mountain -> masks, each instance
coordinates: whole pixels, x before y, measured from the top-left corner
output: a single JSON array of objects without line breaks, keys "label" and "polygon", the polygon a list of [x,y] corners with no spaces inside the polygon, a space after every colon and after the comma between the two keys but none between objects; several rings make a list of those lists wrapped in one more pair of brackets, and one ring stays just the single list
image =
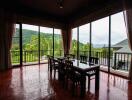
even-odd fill
[{"label": "mountain", "polygon": [[[31,39],[32,35],[37,36],[38,36],[38,31],[29,30],[25,29],[23,29],[22,32],[22,39],[24,40],[22,40],[24,44],[29,43]],[[40,35],[44,35],[45,38],[52,38],[53,36],[53,35],[48,33],[40,32]],[[54,40],[59,40],[61,36],[60,34],[54,34]],[[20,29],[16,28],[16,32],[13,37],[19,37],[19,30]],[[19,43],[18,42],[17,38],[15,41],[13,40],[15,43]]]},{"label": "mountain", "polygon": [[95,48],[99,48],[106,47],[108,45],[104,44],[94,44],[93,47]]}]

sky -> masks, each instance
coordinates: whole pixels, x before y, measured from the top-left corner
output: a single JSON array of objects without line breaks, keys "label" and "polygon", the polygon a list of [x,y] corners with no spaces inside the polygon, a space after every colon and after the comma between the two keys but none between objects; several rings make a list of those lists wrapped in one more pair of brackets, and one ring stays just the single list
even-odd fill
[{"label": "sky", "polygon": [[[38,31],[38,26],[25,24],[22,24],[22,29],[26,29],[31,30]],[[53,28],[44,27],[40,27],[40,32],[42,32],[52,34],[53,32]],[[61,34],[61,30],[59,29],[54,29],[54,33],[57,34]],[[19,28],[18,24],[17,26],[16,24],[16,28]]]},{"label": "sky", "polygon": [[[108,41],[109,29],[109,18],[107,17],[100,19],[93,22],[92,23],[92,44],[103,44],[108,45]],[[123,14],[123,12],[121,12],[116,14],[115,14],[111,16],[111,39],[112,45],[121,41],[127,38],[127,36],[125,26]],[[79,41],[83,43],[85,43],[89,42],[89,24],[84,24],[86,25],[79,26]],[[28,29],[36,31],[38,31],[38,26],[23,24],[22,27],[24,29]],[[52,34],[53,33],[53,29],[51,28],[44,27],[40,27],[40,30],[41,32],[50,33]],[[73,28],[75,29],[72,29],[72,39],[77,39],[77,28]],[[61,34],[61,30],[59,29],[55,29],[55,34]],[[16,27],[18,27],[17,25]]]},{"label": "sky", "polygon": [[[92,44],[103,44],[108,45],[109,31],[109,18],[107,17],[100,19],[93,22],[92,23]],[[124,21],[123,12],[122,12],[115,14],[111,16],[111,41],[112,45],[117,43],[127,38],[126,30]],[[79,27],[79,41],[85,43],[89,42],[89,24],[86,24]],[[74,28],[72,31],[73,35],[72,33],[72,39],[77,39],[77,28]]]}]

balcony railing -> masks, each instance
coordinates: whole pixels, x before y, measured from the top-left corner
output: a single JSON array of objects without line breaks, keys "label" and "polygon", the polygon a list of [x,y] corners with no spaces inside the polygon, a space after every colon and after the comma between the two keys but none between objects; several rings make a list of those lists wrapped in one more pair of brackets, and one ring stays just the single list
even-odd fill
[{"label": "balcony railing", "polygon": [[[21,53],[23,53],[23,62],[24,64],[29,63],[37,63],[39,60],[39,54],[38,50],[31,50],[33,51],[27,50],[25,50]],[[21,63],[20,62],[20,51],[16,50],[15,51],[11,51],[11,57],[12,63],[13,65]],[[53,50],[40,50],[40,62],[47,62],[47,55],[53,55]],[[57,56],[55,57],[59,56],[63,56],[63,50],[54,50],[54,56]]]},{"label": "balcony railing", "polygon": [[[132,53],[112,53],[110,56],[110,64],[111,68],[115,69],[116,70],[123,70],[128,71],[130,66],[131,61]],[[31,63],[38,62],[39,58],[39,52],[36,50],[29,51],[25,50],[24,52],[23,50],[23,63]],[[99,59],[99,64],[101,65],[108,66],[108,52],[103,52],[91,51],[91,56],[96,57],[100,58]],[[40,50],[40,61],[43,62],[47,62],[47,55],[53,55],[53,50]],[[13,64],[17,64],[21,62],[19,62],[20,60],[20,51],[11,51],[12,62]],[[63,50],[55,50],[54,52],[54,56],[63,56]],[[85,55],[89,57],[89,51],[80,51],[79,54],[81,55]],[[69,51],[76,56],[77,52],[76,50],[71,50],[73,51]]]},{"label": "balcony railing", "polygon": [[[131,61],[132,53],[118,53],[114,52],[116,53],[111,53],[110,56],[110,64],[111,68],[116,69],[114,70],[119,70],[128,71],[129,70]],[[96,57],[100,58],[99,59],[99,64],[107,67],[108,65],[108,57],[109,55],[108,54],[110,53],[106,52],[101,52],[95,51],[91,51],[91,56]],[[89,58],[89,51],[79,51],[80,56],[81,55],[84,55],[88,56],[88,60]],[[75,50],[71,50],[70,52],[76,55],[77,53],[77,51]]]}]

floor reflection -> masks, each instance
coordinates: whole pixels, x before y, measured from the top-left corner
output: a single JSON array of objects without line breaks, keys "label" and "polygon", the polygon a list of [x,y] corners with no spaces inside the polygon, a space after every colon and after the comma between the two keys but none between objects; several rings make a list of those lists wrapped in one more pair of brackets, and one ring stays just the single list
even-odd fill
[{"label": "floor reflection", "polygon": [[79,95],[80,89],[79,85],[76,91],[76,95],[74,96],[71,95],[71,89],[70,84],[68,88],[69,89],[64,89],[63,85],[58,81],[57,74],[56,77],[51,76],[48,71],[48,66],[45,64],[42,65],[26,66],[21,68],[17,68],[4,72],[0,72],[0,100],[84,100],[82,99],[87,100],[132,100],[132,95],[131,97],[132,89],[132,83],[128,82],[128,80],[109,74],[102,72],[100,74],[100,87],[99,91],[95,91],[95,84],[94,86],[95,79],[92,79],[91,81],[90,90],[86,92],[86,94],[84,98],[81,98]]}]

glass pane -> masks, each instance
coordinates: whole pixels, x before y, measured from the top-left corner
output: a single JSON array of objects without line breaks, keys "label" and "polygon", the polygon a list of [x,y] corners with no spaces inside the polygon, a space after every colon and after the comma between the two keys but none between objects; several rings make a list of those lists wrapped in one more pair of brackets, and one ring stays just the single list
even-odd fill
[{"label": "glass pane", "polygon": [[108,53],[109,55],[108,50],[108,45],[109,29],[109,18],[107,17],[105,18],[103,18],[96,21],[92,22],[92,44],[91,48],[92,48],[91,52],[91,56],[96,57],[100,58],[99,59],[99,64],[100,64],[104,66],[108,66]]},{"label": "glass pane", "polygon": [[53,56],[53,28],[41,27],[40,28],[40,62],[47,62],[48,60],[47,59],[47,55],[49,55]]},{"label": "glass pane", "polygon": [[61,30],[59,29],[54,29],[54,55],[55,57],[59,57],[64,55],[63,52],[63,44],[61,43],[63,43],[61,34]]},{"label": "glass pane", "polygon": [[19,30],[19,24],[16,24],[15,27],[15,31],[13,35],[12,40],[11,53],[11,61],[12,65],[19,65],[20,63],[20,47],[19,43],[20,37],[19,38],[20,33],[19,35],[20,28]]},{"label": "glass pane", "polygon": [[77,58],[77,28],[73,28],[75,29],[72,29],[72,42],[70,52],[70,54],[74,54]]},{"label": "glass pane", "polygon": [[86,24],[79,27],[79,53],[80,55],[84,55],[89,56],[89,50],[90,46],[89,39],[90,34],[89,33],[90,29],[90,25],[88,24]]},{"label": "glass pane", "polygon": [[122,12],[115,14],[111,16],[111,41],[113,52],[112,52],[113,54],[111,58],[111,63],[112,61],[111,66],[112,68],[125,71],[128,71],[130,65],[131,57],[131,53],[132,53],[130,49],[129,49],[127,36],[126,31],[124,19],[123,12]]},{"label": "glass pane", "polygon": [[39,58],[38,45],[38,26],[23,24],[22,25],[22,36],[23,50],[23,64],[31,64],[38,63]]}]

